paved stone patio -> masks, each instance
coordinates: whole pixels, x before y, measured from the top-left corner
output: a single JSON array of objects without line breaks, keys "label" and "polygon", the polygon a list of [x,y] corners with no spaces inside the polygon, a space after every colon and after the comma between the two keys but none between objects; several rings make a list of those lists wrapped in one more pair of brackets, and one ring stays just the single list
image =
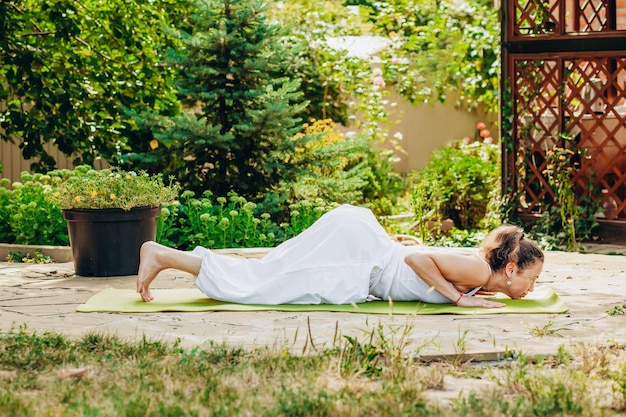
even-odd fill
[{"label": "paved stone patio", "polygon": [[[426,357],[466,354],[478,360],[494,359],[506,351],[520,351],[527,355],[556,353],[559,346],[580,343],[626,342],[626,316],[607,314],[613,307],[626,305],[626,259],[623,247],[603,247],[602,252],[623,254],[617,255],[547,252],[544,271],[537,284],[550,286],[569,307],[569,313],[557,315],[521,314],[464,316],[452,315],[424,316],[396,316],[317,312],[298,313],[280,312],[220,312],[133,314],[109,313],[78,313],[75,308],[103,288],[135,288],[135,276],[103,278],[92,278],[75,276],[72,262],[52,264],[28,264],[0,263],[0,331],[6,331],[26,324],[28,330],[38,332],[53,331],[77,338],[89,332],[116,334],[129,340],[144,337],[169,341],[179,340],[183,346],[190,347],[216,341],[249,348],[269,345],[301,352],[304,346],[330,347],[337,336],[347,335],[364,340],[373,329],[381,327],[389,337],[398,337],[404,326],[410,326],[410,352],[418,352]],[[153,288],[191,287],[194,283],[193,276],[167,269],[154,281]],[[264,251],[244,250],[228,251],[234,256],[259,256]]]}]

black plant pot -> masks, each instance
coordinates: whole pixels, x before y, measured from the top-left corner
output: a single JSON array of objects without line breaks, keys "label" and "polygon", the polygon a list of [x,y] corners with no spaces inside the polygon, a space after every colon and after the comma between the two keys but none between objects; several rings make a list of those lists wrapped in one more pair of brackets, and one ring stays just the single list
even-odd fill
[{"label": "black plant pot", "polygon": [[125,211],[121,209],[77,209],[63,210],[63,217],[67,221],[76,275],[99,277],[134,275],[138,273],[139,264],[139,255],[141,246],[144,242],[155,239],[156,235],[157,219],[160,213],[160,208],[141,207]]}]

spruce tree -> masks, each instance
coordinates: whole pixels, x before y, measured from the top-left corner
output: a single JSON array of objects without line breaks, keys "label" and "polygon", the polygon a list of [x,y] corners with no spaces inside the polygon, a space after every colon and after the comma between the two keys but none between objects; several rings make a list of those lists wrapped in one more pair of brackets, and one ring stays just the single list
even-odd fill
[{"label": "spruce tree", "polygon": [[181,101],[187,109],[179,116],[160,120],[155,137],[172,158],[169,168],[186,188],[199,193],[208,190],[217,195],[224,195],[231,190],[249,199],[259,198],[273,184],[277,183],[283,170],[291,170],[279,156],[295,143],[290,139],[300,127],[300,117],[306,105],[299,90],[299,81],[284,77],[281,69],[295,52],[285,47],[283,29],[267,20],[264,3],[256,0],[202,0],[197,3],[197,11],[184,26],[191,29],[180,32],[184,47],[173,56],[180,75],[177,85]]}]

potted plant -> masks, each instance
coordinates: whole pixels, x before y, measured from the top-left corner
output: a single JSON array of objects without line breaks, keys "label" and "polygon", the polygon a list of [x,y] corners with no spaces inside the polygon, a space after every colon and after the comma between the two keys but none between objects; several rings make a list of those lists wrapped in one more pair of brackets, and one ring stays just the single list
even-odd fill
[{"label": "potted plant", "polygon": [[157,223],[162,204],[173,202],[178,196],[179,186],[171,181],[165,182],[160,174],[151,176],[144,172],[126,171],[116,168],[98,170],[84,165],[72,170],[59,170],[50,172],[51,184],[47,197],[62,210],[63,218],[67,221],[76,275],[85,276],[120,276],[137,274],[139,265],[139,250],[144,241],[155,240]]}]

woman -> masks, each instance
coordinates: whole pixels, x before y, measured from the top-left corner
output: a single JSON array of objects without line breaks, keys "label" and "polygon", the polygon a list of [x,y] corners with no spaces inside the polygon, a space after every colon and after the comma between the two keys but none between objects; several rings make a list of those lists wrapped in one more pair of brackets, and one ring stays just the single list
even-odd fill
[{"label": "woman", "polygon": [[514,299],[521,298],[534,289],[534,282],[542,271],[544,255],[535,243],[525,238],[521,230],[515,226],[502,226],[493,231],[481,245],[481,251],[420,246],[405,246],[392,240],[369,209],[344,205],[325,214],[309,228],[297,236],[280,244],[261,259],[246,259],[217,254],[199,246],[191,252],[185,252],[163,246],[153,242],[146,242],[141,249],[137,289],[143,301],[151,301],[150,285],[159,272],[168,268],[178,269],[195,275],[197,285],[202,292],[213,299],[246,304],[342,304],[366,302],[371,295],[384,300],[405,301],[421,301],[431,303],[454,303],[459,306],[497,308],[505,304],[470,296],[479,290],[503,293]]}]

